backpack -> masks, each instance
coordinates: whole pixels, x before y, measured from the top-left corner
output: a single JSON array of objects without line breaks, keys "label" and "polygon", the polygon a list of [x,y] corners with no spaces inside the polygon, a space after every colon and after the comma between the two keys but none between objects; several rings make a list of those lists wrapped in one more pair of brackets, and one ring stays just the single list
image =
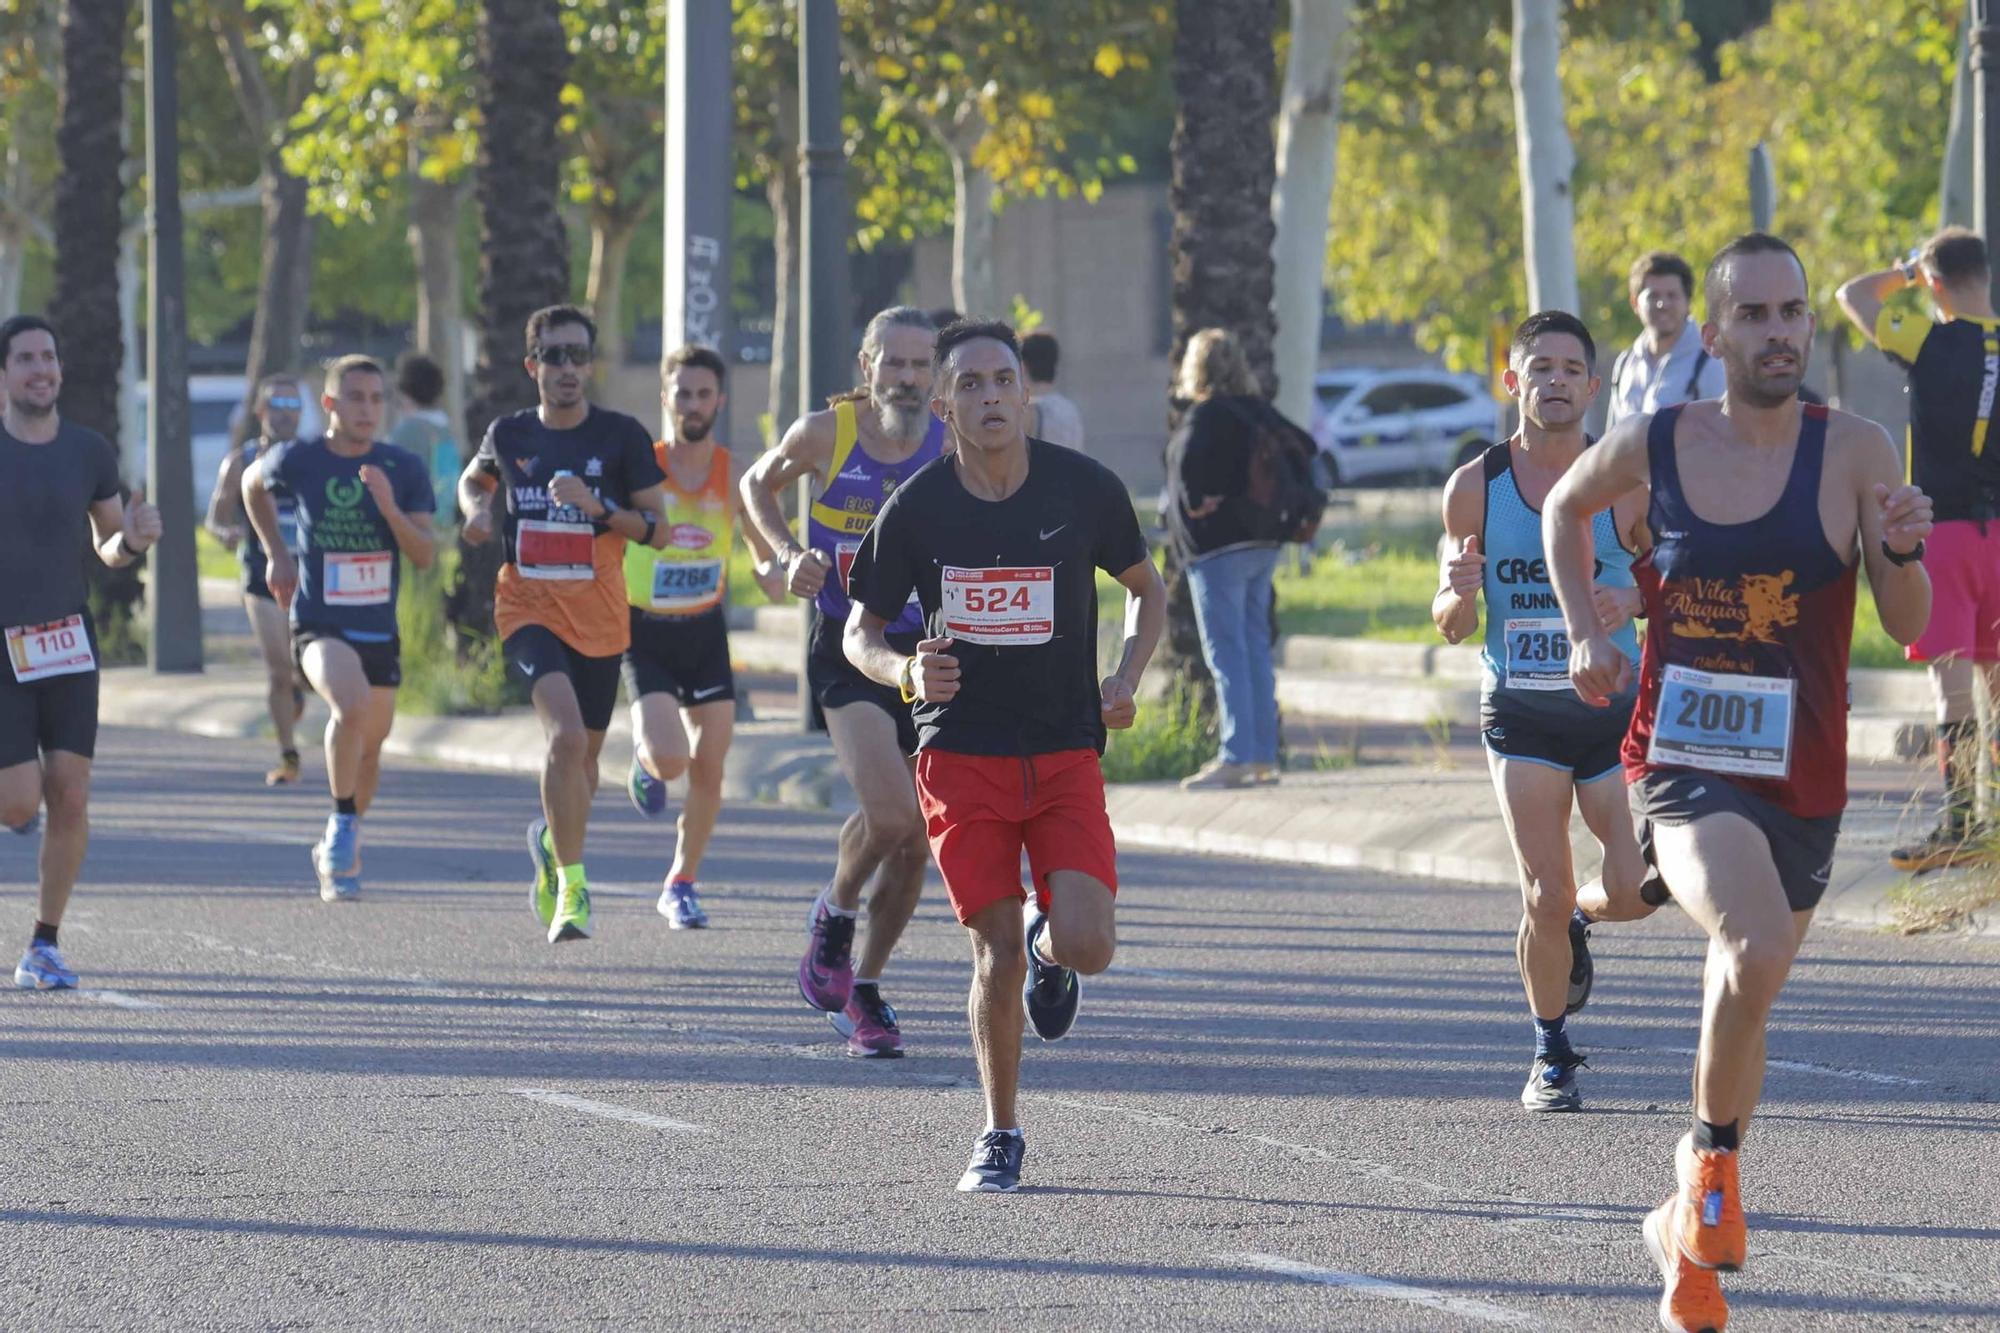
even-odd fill
[{"label": "backpack", "polygon": [[1327,494],[1315,477],[1313,452],[1307,436],[1266,403],[1254,418],[1230,401],[1229,408],[1250,428],[1245,518],[1255,541],[1310,542],[1318,531],[1327,503]]}]

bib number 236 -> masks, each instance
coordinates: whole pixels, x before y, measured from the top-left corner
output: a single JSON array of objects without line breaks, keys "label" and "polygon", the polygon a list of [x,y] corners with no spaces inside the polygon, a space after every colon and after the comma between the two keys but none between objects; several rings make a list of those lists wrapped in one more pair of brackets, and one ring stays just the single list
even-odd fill
[{"label": "bib number 236", "polygon": [[1053,567],[965,568],[945,565],[941,578],[941,606],[945,634],[973,643],[1008,646],[1025,646],[1047,643],[1053,638],[1054,620]]}]

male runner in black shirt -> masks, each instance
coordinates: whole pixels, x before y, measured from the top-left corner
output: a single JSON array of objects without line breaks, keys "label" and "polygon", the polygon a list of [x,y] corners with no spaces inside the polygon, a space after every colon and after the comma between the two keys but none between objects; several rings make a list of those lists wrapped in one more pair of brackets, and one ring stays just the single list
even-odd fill
[{"label": "male runner in black shirt", "polygon": [[[1023,1018],[1011,996],[1023,989],[1026,1012],[1045,1041],[1059,1039],[1075,1020],[1079,990],[1075,974],[1103,972],[1115,952],[1115,856],[1099,762],[1107,728],[1129,728],[1137,714],[1134,692],[1165,624],[1165,592],[1121,481],[1104,466],[1080,454],[1026,436],[1028,401],[1015,334],[1003,323],[961,321],[937,335],[932,410],[952,432],[957,449],[920,469],[882,507],[852,567],[845,652],[858,669],[915,702],[920,745],[916,780],[930,843],[956,913],[971,934],[975,966],[970,1005],[973,1036],[990,1118],[959,1190],[1009,1192],[1017,1187],[1025,1141],[1015,1112]],[[1115,674],[1098,676],[1095,573],[1110,572],[1128,591],[1124,651]],[[890,647],[884,632],[915,591],[929,635],[907,656]],[[1023,933],[1018,865],[1026,847],[1038,905]]]}]

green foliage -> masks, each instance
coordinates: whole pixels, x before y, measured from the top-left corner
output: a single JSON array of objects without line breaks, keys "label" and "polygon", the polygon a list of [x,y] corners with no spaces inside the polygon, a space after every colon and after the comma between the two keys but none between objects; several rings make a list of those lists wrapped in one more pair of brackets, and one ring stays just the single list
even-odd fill
[{"label": "green foliage", "polygon": [[1313,562],[1310,572],[1301,576],[1289,554],[1280,561],[1274,584],[1281,632],[1428,643],[1437,635],[1429,610],[1439,580],[1435,543],[1441,528],[1394,528],[1375,531],[1352,541],[1337,542]]},{"label": "green foliage", "polygon": [[463,660],[454,652],[443,600],[457,562],[457,549],[441,541],[438,559],[430,570],[419,570],[405,560],[398,602],[398,615],[403,679],[398,701],[399,710],[415,715],[494,714],[508,704],[521,702],[511,689],[498,640],[475,640]]},{"label": "green foliage", "polygon": [[1213,724],[1201,716],[1198,699],[1185,687],[1176,685],[1164,699],[1141,700],[1136,721],[1130,729],[1109,732],[1102,765],[1107,782],[1176,780],[1193,773],[1216,754],[1217,741]]}]

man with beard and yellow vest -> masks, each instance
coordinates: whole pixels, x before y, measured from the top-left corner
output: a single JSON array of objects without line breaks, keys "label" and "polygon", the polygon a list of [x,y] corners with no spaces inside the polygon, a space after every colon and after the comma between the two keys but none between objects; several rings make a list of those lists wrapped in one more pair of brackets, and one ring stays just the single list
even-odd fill
[{"label": "man with beard and yellow vest", "polygon": [[[701,862],[720,811],[725,759],[732,740],[736,694],[724,615],[736,505],[734,468],[729,453],[712,438],[712,429],[725,399],[725,362],[709,348],[683,345],[663,362],[662,406],[668,439],[654,446],[664,481],[666,542],[659,548],[633,543],[625,549],[625,585],[630,608],[631,642],[623,657],[621,676],[631,706],[635,752],[628,788],[634,806],[649,819],[665,813],[668,782],[686,774],[689,786],[677,823],[677,845],[657,908],[673,929],[699,929],[709,923],[696,889]],[[760,585],[775,602],[784,595],[785,577],[759,532],[745,525]]]}]

